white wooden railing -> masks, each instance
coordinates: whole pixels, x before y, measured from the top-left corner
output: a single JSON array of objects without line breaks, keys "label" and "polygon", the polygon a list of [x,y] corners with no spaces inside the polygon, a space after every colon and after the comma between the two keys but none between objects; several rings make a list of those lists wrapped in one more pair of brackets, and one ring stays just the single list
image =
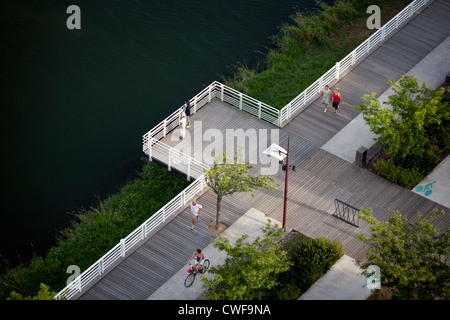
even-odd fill
[{"label": "white wooden railing", "polygon": [[150,161],[154,158],[166,164],[169,171],[173,168],[186,174],[187,179],[190,180],[191,177],[197,178],[207,171],[209,170],[209,166],[194,158],[181,152],[181,151],[171,147],[168,145],[162,142],[152,138],[149,138],[150,140],[149,146],[146,151]]},{"label": "white wooden railing", "polygon": [[168,203],[132,232],[92,265],[82,273],[57,294],[53,299],[70,299],[83,292],[84,289],[97,280],[106,272],[113,268],[114,264],[127,256],[127,254],[135,249],[148,237],[169,219],[177,214],[193,199],[207,187],[205,178],[205,174],[203,174],[181,192]]},{"label": "white wooden railing", "polygon": [[[108,252],[63,289],[53,298],[57,299],[70,299],[97,280],[117,262],[125,257],[127,253],[135,249],[139,243],[160,227],[169,218],[176,214],[198,194],[207,188],[204,171],[209,167],[189,156],[183,154],[160,141],[164,137],[172,130],[177,127],[180,107],[168,117],[143,136],[143,150],[152,159],[152,152],[158,152],[167,153],[169,167],[171,161],[178,161],[187,165],[187,177],[196,176],[192,172],[196,171],[200,174],[198,178],[179,194]],[[212,83],[191,99],[192,114],[194,114],[202,107],[213,99],[217,98],[272,124],[281,127],[291,118],[306,108],[317,97],[325,84],[331,85],[340,79],[342,75],[346,73],[407,21],[417,11],[431,0],[415,0],[354,50],[345,57],[284,107],[279,110],[216,81]]]},{"label": "white wooden railing", "polygon": [[[208,86],[190,100],[191,104],[191,114],[195,114],[199,109],[208,103],[214,98],[216,98],[251,114],[259,118],[279,126],[280,111],[279,110],[227,86],[217,81],[214,81]],[[166,136],[167,134],[178,126],[178,122],[181,105],[178,109],[148,132],[143,135],[143,151],[147,153],[149,148],[149,138],[159,140]]]},{"label": "white wooden railing", "polygon": [[365,58],[370,53],[389,36],[394,33],[409,19],[413,16],[413,14],[427,4],[431,0],[416,0],[412,2],[399,13],[374,33],[366,40],[329,70],[284,107],[280,110],[279,126],[282,127],[290,119],[306,108],[309,104],[317,98],[324,86],[328,84],[330,86],[337,82],[340,78],[359,62]]}]

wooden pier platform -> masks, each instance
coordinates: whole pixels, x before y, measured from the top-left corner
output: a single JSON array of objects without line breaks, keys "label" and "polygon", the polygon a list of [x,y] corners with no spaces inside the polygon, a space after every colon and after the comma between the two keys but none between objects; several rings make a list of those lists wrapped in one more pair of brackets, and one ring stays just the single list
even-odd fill
[{"label": "wooden pier platform", "polygon": [[[367,249],[357,238],[358,233],[369,233],[369,225],[362,220],[358,228],[334,217],[334,199],[338,199],[359,208],[372,208],[375,216],[380,220],[386,220],[395,209],[412,220],[420,212],[425,218],[435,209],[450,210],[438,204],[343,160],[321,149],[321,146],[359,114],[353,108],[361,103],[360,97],[367,93],[374,92],[378,95],[388,89],[388,80],[395,80],[408,71],[432,50],[450,35],[450,3],[444,0],[437,0],[432,3],[338,82],[334,87],[339,87],[345,103],[339,116],[334,116],[331,110],[325,115],[320,101],[316,101],[281,129],[237,109],[217,99],[200,109],[192,118],[193,125],[188,130],[191,139],[198,139],[190,155],[200,161],[204,160],[205,148],[211,145],[213,135],[222,136],[226,145],[226,130],[254,130],[258,133],[278,131],[278,144],[285,147],[289,135],[291,156],[290,163],[296,166],[296,171],[290,171],[287,211],[287,228],[297,230],[313,238],[322,237],[339,240],[343,244],[346,254],[355,259],[364,260]],[[197,247],[204,248],[215,239],[216,235],[209,226],[216,216],[216,197],[210,189],[196,200],[203,205],[199,222],[195,229],[191,230],[191,214],[187,208],[142,245],[114,269],[81,295],[78,299],[146,299],[176,272],[182,268]],[[222,206],[222,221],[230,225],[252,207],[282,222],[284,182],[284,172],[280,170],[274,176],[280,187],[275,191],[258,191],[253,198],[250,194],[238,194],[224,198]],[[437,227],[444,228],[450,222],[447,216],[436,221]],[[171,141],[170,135],[161,141],[175,147],[180,141]],[[256,164],[254,169],[256,174],[265,165]],[[245,150],[254,150],[255,146],[249,145],[247,140]],[[196,127],[201,126],[201,134],[194,135]],[[257,149],[258,157],[262,150]]]}]

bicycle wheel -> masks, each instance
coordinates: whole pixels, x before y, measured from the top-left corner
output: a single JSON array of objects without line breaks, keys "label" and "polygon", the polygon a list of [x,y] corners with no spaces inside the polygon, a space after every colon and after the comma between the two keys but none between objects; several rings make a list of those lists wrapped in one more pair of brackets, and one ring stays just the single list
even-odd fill
[{"label": "bicycle wheel", "polygon": [[186,287],[190,287],[194,281],[195,279],[195,275],[191,272],[186,278],[184,282],[184,283]]},{"label": "bicycle wheel", "polygon": [[205,259],[203,266],[202,264],[203,271],[202,269],[202,274],[205,274],[209,268],[210,266],[210,261],[207,259]]}]

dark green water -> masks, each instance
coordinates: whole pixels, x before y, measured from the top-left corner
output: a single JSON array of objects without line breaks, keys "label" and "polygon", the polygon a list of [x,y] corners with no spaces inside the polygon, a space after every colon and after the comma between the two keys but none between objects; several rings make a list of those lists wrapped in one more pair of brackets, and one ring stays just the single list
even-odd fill
[{"label": "dark green water", "polygon": [[[268,36],[275,35],[282,23],[290,22],[289,16],[299,9],[310,8],[316,0],[228,1],[140,1],[136,0],[82,1],[14,1],[2,2],[2,14],[0,25],[2,32],[1,61],[2,65],[1,142],[1,183],[0,254],[14,264],[20,254],[25,261],[34,252],[41,255],[53,244],[55,234],[73,218],[70,212],[97,204],[98,200],[116,191],[140,169],[142,154],[142,135],[211,82],[231,73],[230,65],[245,61],[251,66],[262,56],[255,53],[272,44]],[[81,30],[67,30],[67,6],[77,4],[81,10]]]}]

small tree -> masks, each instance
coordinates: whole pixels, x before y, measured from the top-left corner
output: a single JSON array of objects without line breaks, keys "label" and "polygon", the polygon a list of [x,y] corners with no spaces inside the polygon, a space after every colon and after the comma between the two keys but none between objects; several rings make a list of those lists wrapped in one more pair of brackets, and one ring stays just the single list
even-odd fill
[{"label": "small tree", "polygon": [[224,196],[230,195],[239,192],[253,192],[261,188],[264,188],[268,190],[276,190],[276,186],[270,185],[276,180],[273,178],[265,175],[253,176],[250,175],[249,170],[253,168],[253,166],[247,162],[243,162],[241,155],[232,157],[230,152],[224,153],[215,160],[213,166],[206,174],[207,185],[214,191],[217,196],[217,204],[216,223],[215,228],[218,229],[220,221],[220,216],[221,202]]},{"label": "small tree", "polygon": [[228,300],[257,299],[261,299],[268,290],[278,285],[277,274],[288,270],[291,264],[287,256],[287,252],[282,250],[276,240],[284,236],[284,230],[272,225],[269,218],[268,224],[261,229],[264,234],[264,238],[258,237],[251,243],[244,241],[248,238],[247,234],[236,240],[234,247],[227,239],[220,236],[213,245],[219,250],[227,252],[227,257],[223,265],[215,266],[211,267],[209,272],[215,275],[212,279],[208,278],[202,278],[203,283],[203,287],[206,291],[205,299],[216,300],[223,299]]},{"label": "small tree", "polygon": [[35,296],[31,297],[32,296],[24,297],[20,294],[14,291],[12,291],[10,295],[7,299],[8,300],[53,300],[53,297],[58,293],[53,291],[51,293],[49,286],[46,285],[42,283],[40,285],[40,289]]},{"label": "small tree", "polygon": [[380,101],[375,98],[375,93],[360,98],[367,103],[355,108],[362,111],[364,119],[369,126],[371,131],[378,135],[377,143],[385,148],[386,153],[394,158],[397,163],[404,162],[412,164],[408,167],[412,167],[420,163],[427,149],[426,146],[430,143],[435,132],[428,132],[428,128],[436,127],[441,125],[443,119],[448,118],[449,111],[447,102],[443,99],[444,95],[444,89],[434,90],[429,89],[424,83],[420,87],[416,78],[409,76],[402,76],[398,82],[389,82],[393,89],[394,93],[388,97],[388,102],[389,108],[381,106]]},{"label": "small tree", "polygon": [[448,231],[449,225],[444,232],[434,228],[430,222],[439,216],[444,215],[444,211],[434,211],[430,217],[423,219],[419,213],[416,222],[412,223],[395,211],[387,222],[380,222],[373,216],[371,208],[362,210],[360,218],[375,226],[371,228],[372,235],[370,239],[360,233],[359,238],[363,243],[368,243],[370,248],[367,254],[367,262],[359,265],[365,270],[369,265],[375,265],[379,267],[382,275],[382,282],[384,286],[389,286],[394,288],[396,296],[401,299],[432,299],[442,297],[448,297],[448,288],[450,277],[450,269],[446,261],[448,257],[450,244]]}]

